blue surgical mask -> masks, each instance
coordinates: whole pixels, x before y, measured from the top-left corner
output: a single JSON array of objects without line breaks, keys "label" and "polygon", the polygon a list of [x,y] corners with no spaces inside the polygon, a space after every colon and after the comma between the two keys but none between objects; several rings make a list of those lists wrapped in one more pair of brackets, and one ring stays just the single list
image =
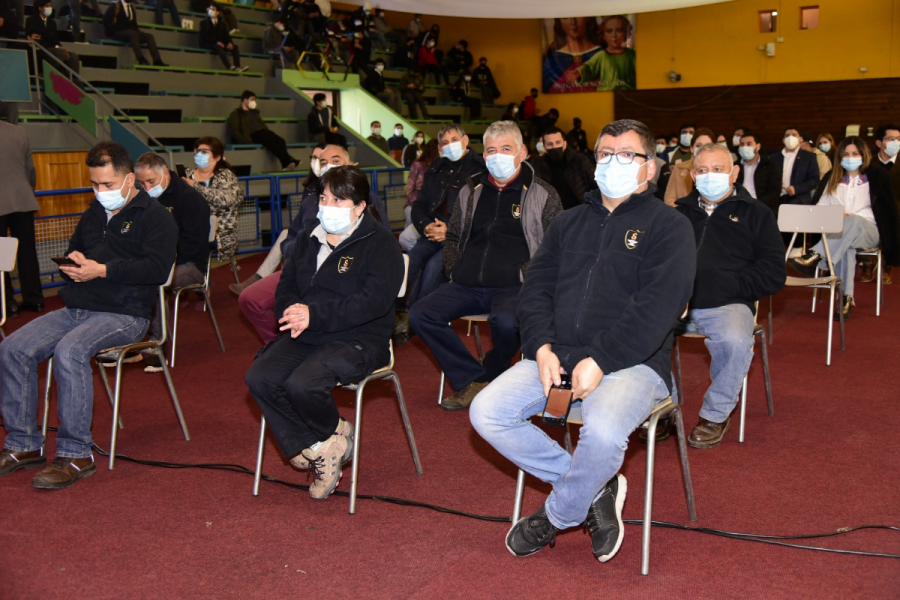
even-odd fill
[{"label": "blue surgical mask", "polygon": [[900,141],[892,141],[886,142],[884,151],[888,156],[893,157],[897,156],[900,151]]},{"label": "blue surgical mask", "polygon": [[146,192],[153,198],[159,198],[165,190],[161,183],[155,186]]},{"label": "blue surgical mask", "polygon": [[351,218],[351,207],[324,206],[320,205],[317,217],[324,230],[330,234],[341,234],[345,232],[352,226],[353,222]]},{"label": "blue surgical mask", "polygon": [[845,157],[841,159],[841,165],[847,172],[858,170],[861,166],[863,161],[861,157]]},{"label": "blue surgical mask", "polygon": [[504,180],[508,179],[514,175],[517,168],[515,164],[515,157],[511,155],[497,153],[487,157],[485,162],[488,170],[495,179]]},{"label": "blue surgical mask", "polygon": [[457,141],[446,145],[443,149],[443,156],[454,162],[460,159],[463,155],[463,150],[461,142]]},{"label": "blue surgical mask", "polygon": [[645,182],[639,183],[637,179],[637,173],[642,165],[635,162],[625,165],[619,163],[617,158],[613,157],[607,164],[597,163],[595,171],[595,180],[602,193],[609,198],[618,198],[629,196],[636,189]]},{"label": "blue surgical mask", "polygon": [[194,160],[195,164],[198,168],[204,168],[208,167],[210,162],[209,155],[205,153],[201,152],[197,152],[194,156]]},{"label": "blue surgical mask", "polygon": [[739,153],[742,159],[746,161],[751,161],[755,157],[756,153],[755,148],[748,146],[744,146],[739,148]]},{"label": "blue surgical mask", "polygon": [[127,198],[122,196],[122,192],[125,188],[127,184],[127,176],[121,187],[117,190],[95,191],[95,196],[105,210],[114,211],[123,207],[127,201]]},{"label": "blue surgical mask", "polygon": [[731,189],[730,173],[705,173],[696,176],[696,186],[701,195],[708,201],[717,201],[724,197]]},{"label": "blue surgical mask", "polygon": [[830,152],[832,147],[830,143],[826,142],[822,142],[818,147],[821,152],[828,154],[826,153]]}]

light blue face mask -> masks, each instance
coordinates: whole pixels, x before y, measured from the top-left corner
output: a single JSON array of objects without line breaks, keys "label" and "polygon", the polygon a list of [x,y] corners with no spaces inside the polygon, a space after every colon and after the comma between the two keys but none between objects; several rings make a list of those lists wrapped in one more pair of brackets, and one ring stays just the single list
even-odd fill
[{"label": "light blue face mask", "polygon": [[123,207],[127,201],[127,198],[122,196],[122,192],[125,188],[127,184],[127,177],[122,186],[117,190],[95,191],[95,196],[105,210],[114,211]]},{"label": "light blue face mask", "polygon": [[892,140],[885,144],[885,152],[888,156],[893,157],[897,156],[900,151],[900,141],[896,141]]},{"label": "light blue face mask", "polygon": [[488,156],[485,162],[488,170],[494,179],[505,180],[513,176],[516,172],[515,157],[511,155],[501,154],[498,153]]},{"label": "light blue face mask", "polygon": [[828,154],[826,153],[830,152],[832,147],[830,143],[826,142],[822,142],[818,147],[821,152]]},{"label": "light blue face mask", "polygon": [[748,161],[752,160],[756,154],[755,148],[747,146],[739,147],[739,153],[743,160]]},{"label": "light blue face mask", "polygon": [[446,145],[443,149],[443,156],[454,162],[460,159],[463,155],[463,150],[461,142],[456,141]]},{"label": "light blue face mask", "polygon": [[341,234],[345,232],[352,226],[353,222],[351,218],[351,207],[324,206],[320,205],[317,217],[324,230],[330,234]]},{"label": "light blue face mask", "polygon": [[863,161],[861,157],[845,157],[841,159],[841,165],[844,169],[844,170],[849,172],[858,170],[861,166]]},{"label": "light blue face mask", "polygon": [[701,195],[708,201],[717,201],[724,197],[731,189],[730,173],[705,173],[696,176],[696,186]]},{"label": "light blue face mask", "polygon": [[195,164],[198,168],[205,168],[209,166],[210,160],[209,155],[205,153],[201,152],[197,152],[194,156],[194,160]]},{"label": "light blue face mask", "polygon": [[636,189],[645,182],[639,183],[637,179],[637,173],[642,165],[635,162],[625,165],[620,164],[615,156],[606,164],[597,163],[595,171],[595,180],[603,195],[609,198],[618,198],[629,196]]},{"label": "light blue face mask", "polygon": [[160,183],[155,186],[149,190],[147,190],[148,195],[149,195],[153,198],[159,198],[165,190]]}]

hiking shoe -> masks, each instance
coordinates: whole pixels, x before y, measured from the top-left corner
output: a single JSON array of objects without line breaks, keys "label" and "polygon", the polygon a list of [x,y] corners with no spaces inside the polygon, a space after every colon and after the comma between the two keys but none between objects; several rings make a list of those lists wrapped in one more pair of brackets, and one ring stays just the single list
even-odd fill
[{"label": "hiking shoe", "polygon": [[627,490],[627,483],[623,474],[617,474],[606,485],[594,500],[589,508],[588,515],[584,523],[584,528],[591,534],[593,555],[601,562],[607,562],[619,551],[624,535],[624,529],[622,519],[622,512]]},{"label": "hiking shoe", "polygon": [[263,278],[256,273],[255,273],[243,282],[231,284],[229,286],[229,290],[233,293],[239,296],[246,288],[261,280]]},{"label": "hiking shoe", "polygon": [[448,411],[457,411],[467,409],[471,404],[477,394],[487,386],[489,382],[476,382],[474,381],[441,401],[441,408]]},{"label": "hiking shoe", "polygon": [[[343,436],[347,442],[347,448],[341,460],[341,466],[349,462],[352,457],[354,434],[354,430],[351,423],[341,418],[334,434]],[[290,459],[292,465],[299,470],[307,470],[311,468],[310,464],[302,452]]]},{"label": "hiking shoe", "polygon": [[163,371],[162,363],[158,355],[154,353],[148,353],[145,360],[146,364],[144,371],[147,373],[155,373]]},{"label": "hiking shoe", "polygon": [[76,483],[79,479],[88,477],[96,472],[96,466],[92,456],[74,459],[73,458],[55,457],[51,464],[34,477],[32,483],[33,487],[39,489],[61,489]]},{"label": "hiking shoe", "polygon": [[348,449],[348,440],[342,435],[335,433],[326,440],[302,451],[303,456],[308,460],[316,476],[309,489],[310,497],[315,500],[323,500],[333,493],[341,478],[341,462]]},{"label": "hiking shoe", "polygon": [[[671,435],[674,420],[670,417],[663,417],[658,420],[655,438],[655,443],[665,442]],[[643,443],[647,443],[648,437],[648,427],[643,426],[639,428],[638,437],[639,442]]]},{"label": "hiking shoe", "polygon": [[551,548],[555,545],[555,541],[558,530],[547,518],[544,505],[537,512],[530,516],[519,520],[511,529],[506,537],[506,548],[515,556],[522,557],[531,555],[539,551],[549,544]]},{"label": "hiking shoe", "polygon": [[46,462],[41,449],[30,451],[14,451],[7,449],[3,449],[0,453],[0,477],[11,474],[15,471],[23,468],[32,469],[43,466]]},{"label": "hiking shoe", "polygon": [[[108,368],[116,368],[116,353],[112,352],[111,353],[98,355],[97,359],[101,366]],[[139,351],[135,351],[126,353],[122,361],[123,364],[139,362],[143,360],[142,355]]]},{"label": "hiking shoe", "polygon": [[707,449],[712,448],[720,444],[729,428],[730,424],[730,416],[722,423],[712,422],[701,417],[688,438],[688,443],[691,447],[701,449]]}]

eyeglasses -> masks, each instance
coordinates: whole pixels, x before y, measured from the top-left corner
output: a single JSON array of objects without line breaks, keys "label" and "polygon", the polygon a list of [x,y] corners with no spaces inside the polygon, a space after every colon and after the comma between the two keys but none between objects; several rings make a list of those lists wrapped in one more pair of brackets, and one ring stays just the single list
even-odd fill
[{"label": "eyeglasses", "polygon": [[595,152],[595,158],[599,164],[608,164],[611,160],[614,154],[618,163],[623,165],[627,165],[633,162],[635,157],[640,157],[646,160],[650,159],[648,155],[629,151],[625,151],[614,153],[603,151]]}]

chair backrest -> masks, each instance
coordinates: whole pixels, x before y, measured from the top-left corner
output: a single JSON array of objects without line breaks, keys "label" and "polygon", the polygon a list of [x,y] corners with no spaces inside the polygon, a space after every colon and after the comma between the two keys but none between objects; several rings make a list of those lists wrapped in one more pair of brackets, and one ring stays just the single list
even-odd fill
[{"label": "chair backrest", "polygon": [[397,297],[402,297],[406,294],[407,282],[408,278],[409,260],[409,255],[405,253],[402,254],[404,265],[404,276],[402,284],[398,293]]},{"label": "chair backrest", "polygon": [[160,285],[158,291],[160,311],[160,317],[162,325],[162,339],[158,341],[161,344],[165,344],[167,339],[168,329],[167,308],[166,293],[165,288],[171,286],[174,277],[175,265],[173,262],[166,282]]},{"label": "chair backrest", "polygon": [[790,233],[839,233],[843,231],[844,208],[839,205],[816,206],[783,204],[778,211],[778,224],[780,231]]},{"label": "chair backrest", "polygon": [[216,240],[217,228],[217,217],[213,213],[210,217],[210,231],[208,239],[208,242],[212,243]]},{"label": "chair backrest", "polygon": [[18,244],[18,239],[11,237],[0,237],[0,271],[9,272],[14,269]]}]

